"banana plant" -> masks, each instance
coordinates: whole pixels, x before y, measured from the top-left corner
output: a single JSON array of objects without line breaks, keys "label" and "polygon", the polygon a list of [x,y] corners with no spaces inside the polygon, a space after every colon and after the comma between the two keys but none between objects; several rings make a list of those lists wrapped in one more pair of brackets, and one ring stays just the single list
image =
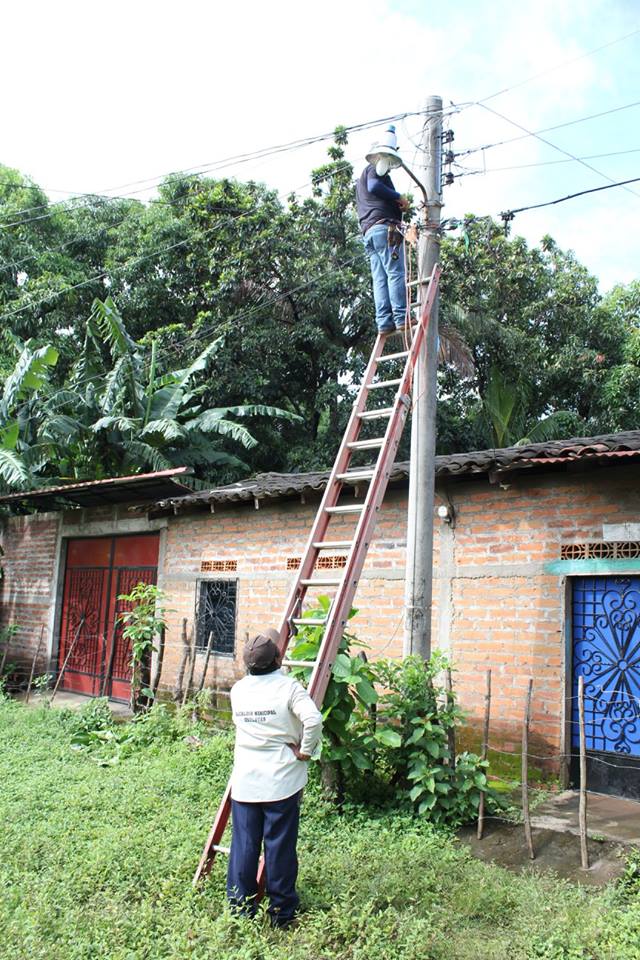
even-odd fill
[{"label": "banana plant", "polygon": [[50,345],[36,347],[31,339],[23,342],[13,335],[9,335],[19,354],[14,368],[5,382],[0,402],[0,485],[6,490],[23,489],[35,483],[34,464],[29,440],[34,408],[39,392],[46,384],[50,370],[58,361],[58,352]]},{"label": "banana plant", "polygon": [[223,467],[244,467],[243,462],[236,455],[220,448],[219,439],[228,439],[247,450],[258,443],[248,429],[237,420],[257,416],[296,420],[300,417],[279,408],[257,404],[209,408],[204,405],[208,371],[222,340],[214,340],[185,368],[161,372],[157,341],[152,341],[151,351],[131,338],[113,300],[108,298],[104,301],[95,300],[87,324],[83,351],[72,369],[65,390],[51,392],[42,421],[40,439],[52,447],[62,475],[82,479],[188,465],[208,472]]}]

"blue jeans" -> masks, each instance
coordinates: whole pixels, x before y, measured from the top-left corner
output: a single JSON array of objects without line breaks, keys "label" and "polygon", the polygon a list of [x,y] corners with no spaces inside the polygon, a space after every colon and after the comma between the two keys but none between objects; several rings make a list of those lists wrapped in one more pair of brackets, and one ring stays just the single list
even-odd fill
[{"label": "blue jeans", "polygon": [[[405,266],[403,244],[393,248],[388,245],[388,224],[379,224],[369,229],[364,238],[365,249],[370,259],[377,328],[389,331],[395,326],[404,326],[406,314]],[[392,253],[397,253],[397,259],[393,259]]]},{"label": "blue jeans", "polygon": [[288,798],[272,802],[243,802],[232,800],[232,837],[227,878],[227,895],[232,907],[251,917],[256,913],[257,873],[261,847],[264,840],[266,891],[270,902],[268,910],[273,926],[287,925],[293,918],[300,902],[295,889],[298,867],[296,850],[301,796],[301,791]]}]

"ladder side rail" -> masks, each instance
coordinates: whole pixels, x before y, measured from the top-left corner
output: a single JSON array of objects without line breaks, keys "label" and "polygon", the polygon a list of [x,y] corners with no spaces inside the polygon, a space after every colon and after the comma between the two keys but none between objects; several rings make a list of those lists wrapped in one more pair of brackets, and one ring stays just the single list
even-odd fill
[{"label": "ladder side rail", "polygon": [[326,509],[336,504],[342,490],[342,482],[337,479],[337,475],[344,472],[352,454],[347,444],[357,439],[362,424],[359,414],[365,409],[368,397],[368,389],[367,385],[375,374],[379,357],[384,345],[384,336],[378,335],[359,391],[353,406],[352,412],[311,530],[304,549],[303,558],[289,593],[284,612],[279,628],[280,638],[279,644],[280,652],[285,654],[289,639],[291,618],[297,613],[296,608],[301,605],[307,590],[301,581],[311,579],[319,551],[314,545],[323,540],[330,521],[330,516]]},{"label": "ladder side rail", "polygon": [[193,879],[193,887],[197,886],[202,879],[209,874],[212,868],[216,852],[214,847],[220,843],[228,822],[231,812],[231,784],[228,783],[213,824],[204,847],[202,855]]},{"label": "ladder side rail", "polygon": [[[341,492],[342,482],[337,480],[337,475],[345,470],[351,455],[348,443],[356,439],[362,423],[358,415],[366,406],[368,395],[367,385],[375,374],[378,360],[384,345],[384,337],[378,335],[342,441],[311,531],[306,544],[302,560],[288,597],[284,615],[279,628],[280,638],[278,644],[281,654],[285,653],[289,642],[290,620],[308,590],[300,581],[311,578],[319,550],[313,544],[323,539],[331,518],[325,508],[335,505]],[[193,882],[194,887],[211,871],[216,854],[215,846],[220,843],[231,812],[231,789],[229,783],[221,802],[215,820],[208,837]]]},{"label": "ladder side rail", "polygon": [[432,308],[437,292],[440,269],[436,264],[432,274],[428,292],[411,346],[410,352],[394,404],[394,412],[390,418],[374,475],[369,488],[341,585],[334,600],[328,617],[322,644],[308,687],[309,693],[320,708],[322,703],[356,590],[361,571],[365,561],[370,539],[388,483],[388,479],[408,412],[405,400],[409,392],[414,368],[430,319]]},{"label": "ladder side rail", "polygon": [[[358,523],[341,584],[332,604],[321,647],[308,688],[316,704],[321,708],[337,650],[343,634],[348,610],[351,606],[379,510],[387,488],[390,468],[393,463],[408,411],[405,399],[410,388],[415,363],[427,329],[440,275],[440,268],[436,263],[431,276],[427,295],[412,342],[401,383],[394,402],[394,412],[390,418],[362,514]],[[379,335],[377,339],[324,495],[305,549],[305,555],[287,602],[287,610],[280,629],[281,653],[286,650],[290,628],[290,619],[307,590],[299,581],[310,578],[318,551],[313,542],[321,541],[329,521],[326,507],[336,504],[342,485],[336,474],[344,472],[351,454],[347,444],[357,438],[362,423],[359,415],[366,406],[369,384],[376,370],[378,360],[384,345],[384,337]],[[221,840],[231,812],[231,787],[229,783],[221,802],[193,880],[194,886],[210,872],[216,853],[215,848]],[[260,861],[258,873],[259,891],[264,887],[264,859]],[[308,575],[303,576],[303,565]]]}]

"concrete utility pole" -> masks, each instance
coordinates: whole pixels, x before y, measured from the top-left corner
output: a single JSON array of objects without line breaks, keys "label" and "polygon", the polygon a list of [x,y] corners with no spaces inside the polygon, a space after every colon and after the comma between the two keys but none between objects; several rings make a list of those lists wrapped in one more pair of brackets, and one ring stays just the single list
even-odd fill
[{"label": "concrete utility pole", "polygon": [[[435,300],[427,333],[414,373],[411,442],[411,463],[409,493],[405,595],[405,622],[404,655],[415,654],[427,660],[431,652],[431,626],[436,425],[438,324],[438,299]],[[427,98],[425,125],[423,129],[424,177],[428,200],[424,224],[420,233],[418,251],[418,275],[420,282],[420,302],[424,303],[428,279],[440,253],[440,237],[442,129],[442,99],[436,95]]]}]

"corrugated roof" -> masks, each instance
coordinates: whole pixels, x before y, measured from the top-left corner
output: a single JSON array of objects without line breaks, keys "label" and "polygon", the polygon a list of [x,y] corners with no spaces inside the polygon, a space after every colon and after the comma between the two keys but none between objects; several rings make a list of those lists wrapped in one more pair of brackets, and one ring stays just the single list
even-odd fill
[{"label": "corrugated roof", "polygon": [[68,505],[87,507],[118,503],[129,503],[135,501],[147,501],[192,492],[192,486],[183,481],[194,473],[191,467],[178,467],[160,471],[130,476],[110,478],[97,481],[86,481],[0,495],[0,504],[18,508],[22,505],[44,509],[54,509],[59,506]]},{"label": "corrugated roof", "polygon": [[[442,479],[494,473],[500,475],[518,470],[548,467],[554,469],[572,463],[583,462],[585,466],[614,461],[619,458],[640,458],[640,430],[585,438],[576,438],[436,457],[436,477]],[[179,497],[172,497],[158,501],[151,509],[160,510],[204,506],[234,502],[277,499],[321,492],[328,481],[329,470],[295,474],[263,473],[247,480]],[[407,480],[409,475],[409,462],[399,462],[394,465],[390,478],[391,483]]]}]

